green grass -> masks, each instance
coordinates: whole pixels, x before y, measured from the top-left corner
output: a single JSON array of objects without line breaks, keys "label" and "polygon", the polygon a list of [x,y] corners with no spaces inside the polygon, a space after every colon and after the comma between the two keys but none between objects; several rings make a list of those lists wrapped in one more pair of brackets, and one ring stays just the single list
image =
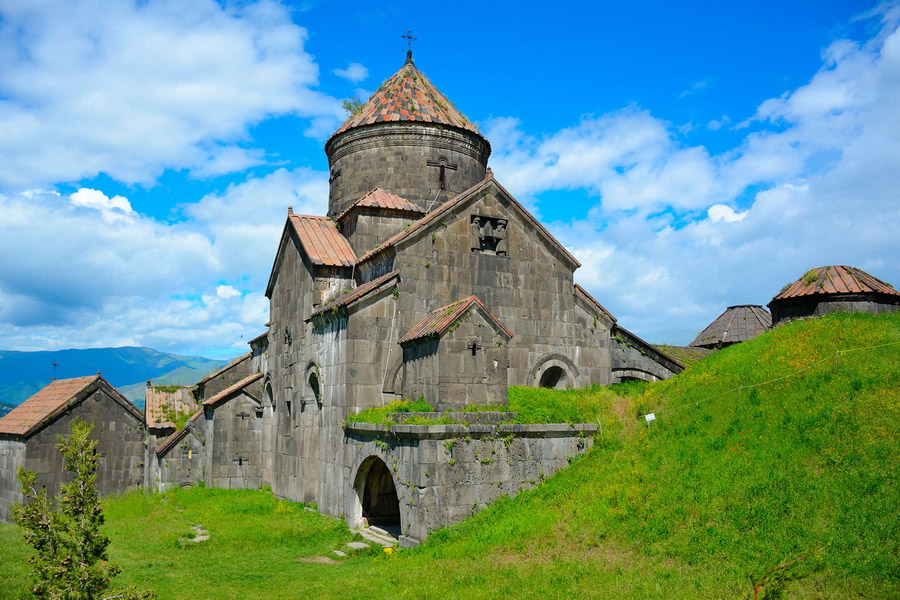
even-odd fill
[{"label": "green grass", "polygon": [[[122,582],[156,589],[161,598],[276,598],[299,597],[338,598],[581,598],[753,598],[752,584],[768,572],[771,582],[758,590],[758,598],[881,598],[900,598],[900,451],[900,315],[839,315],[780,327],[747,343],[723,349],[669,381],[578,392],[511,390],[510,404],[538,419],[556,420],[574,412],[595,415],[604,427],[591,451],[534,489],[497,502],[457,526],[433,533],[422,547],[388,556],[361,555],[330,565],[297,562],[298,557],[325,554],[350,537],[341,522],[312,514],[259,491],[178,490],[166,499],[133,495],[107,501],[113,559],[123,567]],[[19,597],[24,551],[10,526],[0,527],[1,598]],[[199,521],[213,535],[209,543],[185,544],[179,540]],[[649,411],[658,417],[649,426],[641,416]]]}]

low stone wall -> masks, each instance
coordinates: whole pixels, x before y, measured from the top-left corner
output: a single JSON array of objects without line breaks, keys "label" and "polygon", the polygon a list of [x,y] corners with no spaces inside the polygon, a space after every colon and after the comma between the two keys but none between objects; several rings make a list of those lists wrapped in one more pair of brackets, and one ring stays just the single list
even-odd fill
[{"label": "low stone wall", "polygon": [[[378,480],[370,473],[383,472],[382,463],[390,473],[399,506],[399,538],[402,546],[414,546],[424,540],[431,531],[462,520],[501,496],[513,496],[522,490],[533,487],[569,463],[570,457],[585,452],[593,443],[596,424],[559,424],[383,425],[351,423],[345,427],[347,462],[351,467],[344,498],[344,514],[350,526],[360,526],[375,497],[384,494],[383,490],[365,490]],[[499,416],[487,417],[488,413],[457,413],[501,420]]]}]

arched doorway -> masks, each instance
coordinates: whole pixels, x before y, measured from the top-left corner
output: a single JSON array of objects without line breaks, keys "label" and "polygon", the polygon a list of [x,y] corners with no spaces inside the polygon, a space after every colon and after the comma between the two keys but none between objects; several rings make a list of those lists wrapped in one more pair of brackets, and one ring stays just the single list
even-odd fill
[{"label": "arched doorway", "polygon": [[401,520],[398,496],[392,475],[386,464],[379,457],[371,456],[364,461],[358,472],[356,490],[361,503],[362,516],[369,525],[373,525],[384,529],[396,537],[401,534]]},{"label": "arched doorway", "polygon": [[560,389],[565,389],[570,386],[566,372],[560,366],[551,366],[544,371],[541,376],[539,385],[543,388]]}]

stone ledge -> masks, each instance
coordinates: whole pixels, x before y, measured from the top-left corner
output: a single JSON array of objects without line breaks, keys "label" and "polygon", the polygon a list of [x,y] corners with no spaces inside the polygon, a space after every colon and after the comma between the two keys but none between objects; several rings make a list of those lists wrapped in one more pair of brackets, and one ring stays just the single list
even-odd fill
[{"label": "stone ledge", "polygon": [[345,432],[370,437],[382,438],[387,437],[411,439],[446,439],[466,437],[477,438],[491,438],[508,436],[538,438],[560,438],[586,436],[592,436],[598,429],[598,425],[589,423],[573,424],[562,423],[542,424],[518,424],[496,425],[474,424],[468,426],[459,424],[439,425],[385,425],[369,423],[348,423],[345,427]]}]

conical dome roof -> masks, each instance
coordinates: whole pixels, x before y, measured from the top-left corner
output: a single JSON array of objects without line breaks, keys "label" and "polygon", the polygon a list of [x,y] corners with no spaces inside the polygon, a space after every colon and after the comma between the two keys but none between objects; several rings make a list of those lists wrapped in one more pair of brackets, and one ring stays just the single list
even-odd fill
[{"label": "conical dome roof", "polygon": [[738,305],[729,307],[692,341],[688,346],[712,348],[749,340],[766,331],[772,327],[772,318],[769,312],[759,305]]},{"label": "conical dome roof", "polygon": [[386,122],[412,122],[431,123],[460,128],[481,135],[474,123],[461,114],[444,95],[440,93],[422,72],[417,69],[409,53],[406,62],[393,76],[388,79],[370,99],[335,132],[334,137],[352,128]]},{"label": "conical dome roof", "polygon": [[799,279],[785,287],[772,301],[807,296],[834,294],[872,293],[900,296],[900,292],[881,280],[855,267],[844,265],[835,265],[811,269]]}]

